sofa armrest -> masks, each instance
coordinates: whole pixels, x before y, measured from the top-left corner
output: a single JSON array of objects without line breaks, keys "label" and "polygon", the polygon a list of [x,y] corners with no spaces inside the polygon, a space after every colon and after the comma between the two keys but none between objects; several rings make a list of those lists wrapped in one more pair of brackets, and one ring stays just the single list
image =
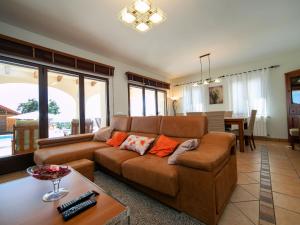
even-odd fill
[{"label": "sofa armrest", "polygon": [[59,137],[51,138],[38,139],[37,142],[38,145],[40,149],[43,148],[57,146],[69,144],[93,140],[94,134],[92,133],[88,133],[86,134],[82,134]]},{"label": "sofa armrest", "polygon": [[199,147],[195,150],[191,151],[188,151],[181,155],[177,157],[176,162],[179,166],[180,165],[196,169],[199,169],[207,171],[212,171],[220,165],[227,159],[228,159],[231,154],[235,154],[235,135],[229,133],[219,132],[211,132],[203,136],[200,143]]}]

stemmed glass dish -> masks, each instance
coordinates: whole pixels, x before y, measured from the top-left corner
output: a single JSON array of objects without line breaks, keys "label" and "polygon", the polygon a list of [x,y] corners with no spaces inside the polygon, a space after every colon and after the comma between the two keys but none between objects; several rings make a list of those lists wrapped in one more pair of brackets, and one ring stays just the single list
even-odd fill
[{"label": "stemmed glass dish", "polygon": [[65,165],[37,165],[28,168],[27,171],[31,176],[39,180],[48,180],[52,181],[53,185],[53,191],[48,192],[44,195],[42,199],[47,202],[50,201],[54,201],[59,199],[63,197],[68,194],[68,190],[64,188],[60,188],[60,182],[62,178],[70,173],[72,171]]}]

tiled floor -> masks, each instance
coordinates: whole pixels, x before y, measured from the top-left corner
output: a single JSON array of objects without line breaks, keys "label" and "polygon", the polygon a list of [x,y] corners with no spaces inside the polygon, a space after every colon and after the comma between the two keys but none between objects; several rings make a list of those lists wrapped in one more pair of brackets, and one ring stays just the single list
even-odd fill
[{"label": "tiled floor", "polygon": [[[220,220],[219,225],[250,225],[259,224],[260,173],[261,165],[261,147],[266,146],[268,150],[272,183],[272,187],[276,221],[276,225],[300,225],[300,145],[295,151],[288,148],[288,143],[280,142],[256,141],[257,149],[253,151],[247,148],[246,149],[245,153],[237,153],[238,177],[238,185],[231,198],[230,202],[227,206]],[[0,177],[0,183],[4,182],[24,176],[25,172],[20,172]]]},{"label": "tiled floor", "polygon": [[273,198],[274,202],[276,222],[277,225],[300,225],[300,147],[294,151],[289,148],[287,143],[281,142],[277,142],[257,141],[257,148],[254,152],[247,148],[245,153],[238,153],[237,157],[238,173],[238,185],[231,198],[230,202],[220,220],[219,225],[238,225],[259,224],[259,195],[260,187],[261,147],[266,146],[268,150],[270,166]]}]

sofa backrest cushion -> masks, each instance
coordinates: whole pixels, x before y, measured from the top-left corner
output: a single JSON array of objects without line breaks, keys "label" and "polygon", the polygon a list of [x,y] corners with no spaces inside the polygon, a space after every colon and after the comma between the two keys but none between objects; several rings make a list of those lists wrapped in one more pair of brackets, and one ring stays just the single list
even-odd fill
[{"label": "sofa backrest cushion", "polygon": [[207,117],[205,116],[165,116],[161,118],[160,134],[163,134],[171,137],[192,138],[200,138],[207,133]]},{"label": "sofa backrest cushion", "polygon": [[158,134],[160,129],[161,116],[149,116],[145,117],[131,117],[131,127],[130,132],[147,133]]},{"label": "sofa backrest cushion", "polygon": [[127,132],[130,128],[131,121],[131,117],[125,116],[113,116],[111,122],[110,127],[114,129],[113,130],[121,131],[125,131]]}]

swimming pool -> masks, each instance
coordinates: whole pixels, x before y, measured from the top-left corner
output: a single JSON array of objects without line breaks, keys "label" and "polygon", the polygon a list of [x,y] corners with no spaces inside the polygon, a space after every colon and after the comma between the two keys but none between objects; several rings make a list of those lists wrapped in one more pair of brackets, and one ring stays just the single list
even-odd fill
[{"label": "swimming pool", "polygon": [[13,135],[11,134],[6,134],[4,135],[0,135],[0,141],[7,141],[12,139]]}]

